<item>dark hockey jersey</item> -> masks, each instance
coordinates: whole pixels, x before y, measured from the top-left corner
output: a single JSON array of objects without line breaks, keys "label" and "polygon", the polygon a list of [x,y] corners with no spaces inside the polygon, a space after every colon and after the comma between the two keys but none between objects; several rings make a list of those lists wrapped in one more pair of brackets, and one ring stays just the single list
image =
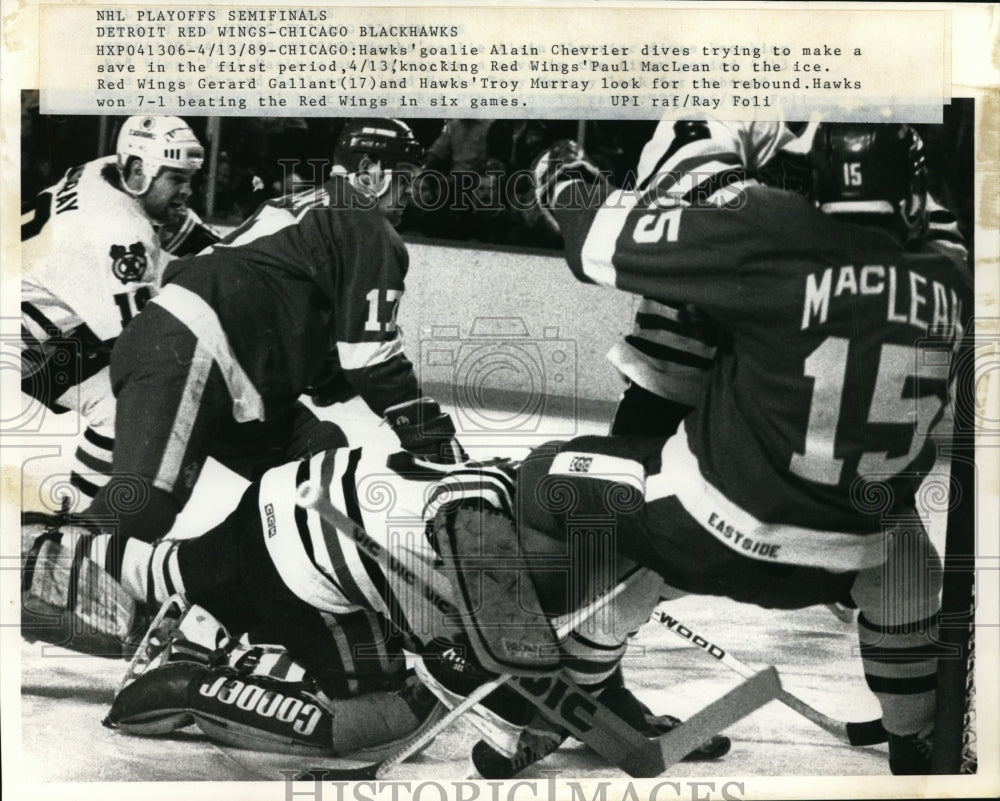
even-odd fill
[{"label": "dark hockey jersey", "polygon": [[[749,529],[776,524],[833,532],[872,533],[880,529],[880,515],[912,502],[912,485],[928,472],[936,456],[929,434],[943,417],[948,391],[950,355],[972,306],[967,274],[951,253],[906,251],[887,230],[849,224],[821,213],[802,197],[766,187],[748,187],[722,209],[642,206],[638,195],[605,190],[585,208],[575,208],[573,189],[563,188],[554,212],[565,238],[568,263],[579,279],[608,285],[668,303],[692,303],[721,330],[716,363],[703,401],[685,422],[685,430],[664,452],[663,475],[697,469],[701,477],[679,492],[669,479],[659,491],[651,480],[646,492],[676,494],[708,526],[737,527],[725,516],[744,515],[740,524]],[[726,506],[727,514],[709,509],[713,497]]]},{"label": "dark hockey jersey", "polygon": [[244,224],[199,256],[174,262],[166,271],[163,284],[180,286],[200,296],[215,311],[234,356],[262,397],[266,415],[297,398],[315,377],[325,356],[336,345],[345,374],[375,413],[381,415],[387,407],[416,398],[419,392],[412,365],[403,353],[396,323],[397,306],[403,293],[408,261],[404,243],[389,222],[374,208],[373,202],[353,193],[343,179],[335,178],[321,188],[265,202]]}]

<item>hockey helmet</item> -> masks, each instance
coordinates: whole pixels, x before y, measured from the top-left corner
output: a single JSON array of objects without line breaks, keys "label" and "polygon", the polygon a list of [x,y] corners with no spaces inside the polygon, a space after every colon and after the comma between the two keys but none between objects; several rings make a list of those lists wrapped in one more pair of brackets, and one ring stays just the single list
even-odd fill
[{"label": "hockey helmet", "polygon": [[907,240],[921,236],[926,228],[926,177],[922,141],[914,128],[904,124],[848,123],[823,123],[817,129],[810,152],[813,194],[822,211],[833,214],[889,215],[902,222]]},{"label": "hockey helmet", "polygon": [[145,193],[162,168],[172,168],[180,170],[195,171],[202,167],[204,160],[204,149],[191,128],[180,118],[173,116],[138,115],[130,117],[124,122],[118,136],[116,149],[119,170],[123,172],[131,156],[142,159],[145,170],[145,181],[139,190],[127,188],[130,193],[140,197]]},{"label": "hockey helmet", "polygon": [[348,121],[340,134],[334,153],[334,174],[346,175],[356,190],[379,197],[387,190],[394,170],[400,164],[419,166],[424,159],[424,150],[408,125],[399,120],[382,118],[361,118]]}]

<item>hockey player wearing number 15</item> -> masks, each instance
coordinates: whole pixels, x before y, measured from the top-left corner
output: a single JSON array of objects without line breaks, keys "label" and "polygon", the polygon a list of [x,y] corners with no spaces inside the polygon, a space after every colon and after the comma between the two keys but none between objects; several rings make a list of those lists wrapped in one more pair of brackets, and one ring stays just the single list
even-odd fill
[{"label": "hockey player wearing number 15", "polygon": [[[404,448],[429,460],[453,462],[462,454],[451,419],[432,400],[421,395],[412,364],[404,354],[395,320],[408,263],[405,247],[394,227],[410,197],[410,178],[424,154],[408,126],[395,120],[362,119],[347,122],[335,148],[333,176],[321,187],[268,202],[223,241],[194,257],[175,262],[165,273],[163,290],[120,338],[112,357],[111,378],[118,405],[113,479],[89,509],[91,518],[117,521],[105,562],[112,575],[119,575],[127,541],[151,542],[164,536],[187,501],[208,455],[252,480],[274,465],[347,444],[342,432],[332,423],[320,421],[298,400],[335,344],[346,377],[373,411],[388,420]],[[212,580],[210,565],[182,578],[189,591]],[[116,507],[116,490],[134,492],[137,479],[143,503]]]},{"label": "hockey player wearing number 15", "polygon": [[[549,457],[527,460],[518,480],[536,482],[540,473],[574,484],[575,516],[602,513],[609,490],[633,465],[642,496],[642,513],[618,516],[616,544],[622,554],[658,572],[670,586],[692,593],[721,595],[766,607],[793,608],[840,602],[859,609],[858,633],[866,680],[881,704],[893,773],[928,773],[933,730],[940,579],[939,560],[922,524],[916,488],[936,463],[934,430],[944,416],[953,380],[951,360],[971,313],[971,277],[957,250],[926,239],[926,195],[920,137],[906,125],[821,124],[810,151],[814,198],[765,187],[747,187],[722,204],[672,205],[669,197],[616,191],[602,184],[575,153],[568,161],[553,152],[538,161],[536,195],[563,232],[569,266],[580,280],[616,287],[667,303],[693,303],[722,333],[704,397],[670,439],[650,440],[584,438],[551,446]],[[566,528],[565,516],[529,508],[520,523],[557,534]]]}]

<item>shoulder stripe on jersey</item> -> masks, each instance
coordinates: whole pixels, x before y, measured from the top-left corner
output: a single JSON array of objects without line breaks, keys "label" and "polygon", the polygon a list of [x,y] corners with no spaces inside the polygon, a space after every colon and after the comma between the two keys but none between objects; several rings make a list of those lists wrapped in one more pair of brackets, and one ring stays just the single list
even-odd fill
[{"label": "shoulder stripe on jersey", "polygon": [[[345,542],[337,528],[323,517],[317,515],[321,533],[336,579],[332,579],[340,592],[350,604],[368,609],[370,602],[356,581],[347,562],[343,549]],[[334,479],[336,457],[341,451],[330,450],[323,454],[320,471],[321,479],[320,487],[328,492]]]},{"label": "shoulder stripe on jersey", "polygon": [[662,361],[669,361],[683,365],[706,370],[712,367],[712,359],[671,346],[650,341],[649,339],[630,334],[624,338],[627,343],[643,354]]},{"label": "shoulder stripe on jersey", "polygon": [[310,211],[312,207],[307,207],[297,210],[265,204],[250,218],[221,241],[213,244],[205,252],[213,252],[219,249],[227,249],[240,246],[273,235],[286,228],[299,222],[304,215]]},{"label": "shoulder stripe on jersey", "polygon": [[709,355],[714,354],[715,346],[708,335],[674,318],[670,318],[654,314],[650,314],[639,311],[635,318],[636,330],[632,333],[639,334],[640,330],[644,332],[668,332],[678,337],[691,342],[691,348],[696,352],[710,351],[702,355]]},{"label": "shoulder stripe on jersey", "polygon": [[596,284],[615,287],[617,273],[612,261],[615,253],[618,238],[631,210],[636,206],[639,198],[636,193],[619,190],[611,193],[597,212],[587,233],[581,252],[581,264],[584,275]]}]

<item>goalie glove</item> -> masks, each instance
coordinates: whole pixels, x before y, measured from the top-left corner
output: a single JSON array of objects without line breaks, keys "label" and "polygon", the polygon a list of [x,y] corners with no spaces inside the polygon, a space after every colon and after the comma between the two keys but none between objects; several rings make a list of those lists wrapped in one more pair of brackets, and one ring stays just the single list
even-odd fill
[{"label": "goalie glove", "polygon": [[456,437],[456,430],[450,415],[442,411],[438,403],[430,398],[419,398],[388,408],[385,414],[385,418],[399,439],[402,448],[420,459],[440,464],[455,464],[466,461],[468,457]]},{"label": "goalie glove", "polygon": [[555,232],[559,232],[558,223],[551,213],[552,204],[563,187],[573,181],[582,181],[588,185],[605,180],[600,170],[588,157],[581,146],[576,142],[568,139],[559,141],[536,157],[532,165],[532,178],[535,201],[544,220]]}]

